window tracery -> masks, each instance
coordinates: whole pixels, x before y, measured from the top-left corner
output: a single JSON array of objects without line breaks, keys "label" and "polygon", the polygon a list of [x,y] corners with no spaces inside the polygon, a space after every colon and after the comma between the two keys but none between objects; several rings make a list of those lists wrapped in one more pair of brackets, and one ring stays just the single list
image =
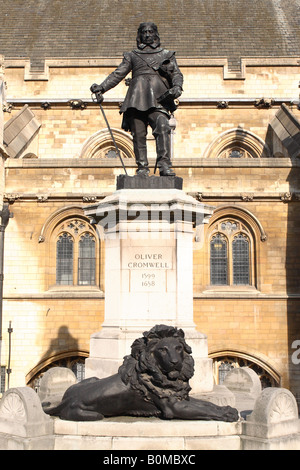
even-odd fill
[{"label": "window tracery", "polygon": [[[90,136],[84,143],[80,153],[80,158],[97,159],[111,159],[109,160],[119,159],[115,146],[108,129],[103,129]],[[122,159],[134,158],[134,155],[132,139],[127,132],[117,129],[112,129],[115,142],[121,155]]]},{"label": "window tracery", "polygon": [[250,368],[256,372],[261,382],[262,388],[279,386],[279,378],[273,373],[267,367],[261,363],[260,364],[256,362],[249,357],[242,357],[236,354],[227,354],[223,355],[219,355],[213,359],[213,365],[214,377],[216,384],[221,385],[223,384],[226,376],[229,371],[235,368],[246,367]]},{"label": "window tracery", "polygon": [[223,159],[228,158],[255,158],[256,156],[251,152],[241,147],[229,147],[222,151],[217,157]]},{"label": "window tracery", "polygon": [[229,218],[224,218],[213,225],[211,230],[210,239],[210,283],[212,286],[217,285],[235,285],[253,285],[253,242],[251,234],[249,230],[245,224],[238,220]]},{"label": "window tracery", "polygon": [[45,372],[51,368],[56,367],[65,367],[71,370],[75,375],[78,383],[79,382],[85,379],[85,356],[77,354],[75,352],[71,355],[66,355],[65,357],[61,357],[48,363],[43,367],[36,372],[28,381],[27,385],[32,388],[39,394],[41,380]]},{"label": "window tracery", "polygon": [[253,158],[268,158],[272,156],[271,152],[266,142],[252,132],[239,127],[238,128],[230,129],[217,136],[208,146],[204,154],[205,158],[225,159],[230,158],[234,159]]}]

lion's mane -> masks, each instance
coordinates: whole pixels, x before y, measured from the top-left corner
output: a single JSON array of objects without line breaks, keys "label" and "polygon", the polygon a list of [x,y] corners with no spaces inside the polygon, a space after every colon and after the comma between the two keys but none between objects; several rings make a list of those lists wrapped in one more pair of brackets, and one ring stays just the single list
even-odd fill
[{"label": "lion's mane", "polygon": [[[161,398],[172,397],[181,400],[186,399],[191,388],[189,385],[189,379],[194,375],[194,361],[191,355],[192,350],[186,343],[183,330],[174,327],[163,325],[157,325],[149,331],[143,333],[143,337],[135,340],[131,347],[131,355],[125,357],[122,365],[119,369],[119,373],[124,383],[128,384],[142,395],[145,400],[153,402],[151,395],[155,395]],[[167,375],[161,371],[152,352],[159,340],[169,337],[175,338],[183,347],[184,357],[182,367],[180,371],[174,371]]]}]

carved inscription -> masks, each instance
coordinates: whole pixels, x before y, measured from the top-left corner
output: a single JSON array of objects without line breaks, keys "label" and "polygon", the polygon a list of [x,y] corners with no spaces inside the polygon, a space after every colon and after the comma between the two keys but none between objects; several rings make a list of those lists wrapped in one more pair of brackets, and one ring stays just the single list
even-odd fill
[{"label": "carved inscription", "polygon": [[142,247],[136,247],[134,248],[128,248],[123,256],[123,269],[128,269],[130,272],[130,291],[143,292],[159,292],[166,291],[166,271],[173,268],[172,249],[168,248]]},{"label": "carved inscription", "polygon": [[166,290],[166,270],[151,270],[147,271],[133,270],[130,274],[130,290],[137,292],[161,292]]}]

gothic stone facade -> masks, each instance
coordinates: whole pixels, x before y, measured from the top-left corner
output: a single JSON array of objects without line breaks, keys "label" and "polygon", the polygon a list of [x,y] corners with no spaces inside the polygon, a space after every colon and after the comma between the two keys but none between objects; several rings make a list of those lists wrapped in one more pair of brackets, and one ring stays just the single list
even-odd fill
[{"label": "gothic stone facade", "polygon": [[[249,364],[266,377],[266,383],[290,388],[297,396],[300,385],[297,345],[300,340],[299,319],[300,296],[299,283],[300,180],[299,163],[300,156],[298,95],[299,61],[295,58],[249,59],[242,61],[240,70],[229,70],[226,59],[177,58],[185,78],[184,87],[172,133],[173,165],[177,175],[183,178],[185,192],[215,208],[213,216],[205,227],[203,237],[194,243],[194,317],[197,328],[208,335],[209,355],[215,360],[215,377],[218,384],[222,367]],[[90,335],[100,329],[103,320],[105,296],[104,271],[105,262],[103,242],[84,216],[83,207],[100,200],[115,190],[116,176],[123,172],[98,106],[91,100],[89,88],[94,81],[99,83],[119,63],[121,58],[46,60],[44,70],[34,70],[27,61],[5,58],[8,110],[4,115],[7,130],[13,118],[26,124],[13,127],[10,141],[8,129],[4,136],[10,143],[11,156],[6,160],[4,201],[9,202],[13,214],[5,233],[5,267],[2,365],[8,365],[8,322],[13,322],[10,386],[34,385],[36,379],[46,368],[63,360],[71,362],[88,357]],[[127,90],[123,83],[105,95],[104,108],[129,173],[133,175],[135,171],[131,137],[122,131],[119,105]],[[153,169],[155,160],[154,141],[150,133],[148,139],[150,161]],[[91,271],[84,272],[84,256],[93,258]],[[92,255],[84,255],[83,245],[92,251]],[[66,262],[70,277],[64,277]],[[72,254],[67,252],[72,244]]]}]

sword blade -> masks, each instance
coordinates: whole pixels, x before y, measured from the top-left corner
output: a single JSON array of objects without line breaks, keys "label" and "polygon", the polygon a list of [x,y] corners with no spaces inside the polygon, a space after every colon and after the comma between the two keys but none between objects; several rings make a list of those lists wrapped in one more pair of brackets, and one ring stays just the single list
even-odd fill
[{"label": "sword blade", "polygon": [[118,148],[114,137],[110,126],[107,119],[106,115],[102,106],[101,103],[98,102],[101,111],[112,139],[114,145],[118,156],[121,162],[121,163],[126,175],[128,175],[124,162],[121,156],[120,151]]}]

